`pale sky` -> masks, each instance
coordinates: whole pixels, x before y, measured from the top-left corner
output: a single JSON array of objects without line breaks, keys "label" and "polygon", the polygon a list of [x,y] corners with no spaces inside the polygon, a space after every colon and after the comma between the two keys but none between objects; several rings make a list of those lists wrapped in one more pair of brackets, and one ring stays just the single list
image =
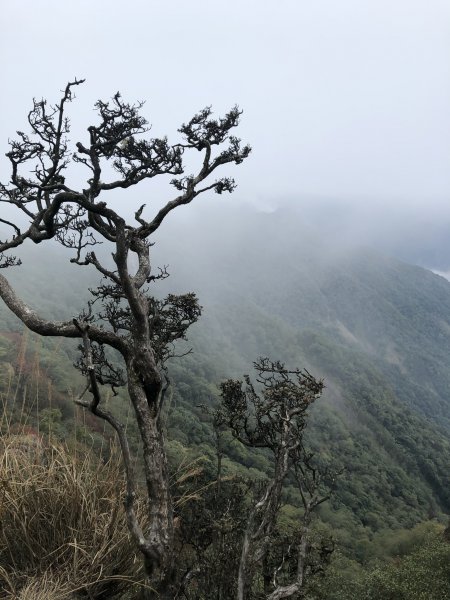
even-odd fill
[{"label": "pale sky", "polygon": [[[393,202],[421,210],[444,206],[450,220],[450,2],[446,0],[216,0],[76,0],[2,0],[0,15],[1,78],[2,82],[0,140],[2,157],[8,148],[6,142],[16,129],[26,129],[26,116],[33,96],[58,100],[60,89],[75,76],[88,79],[71,108],[75,127],[87,127],[92,119],[91,107],[97,98],[107,99],[119,89],[128,100],[146,99],[145,114],[153,125],[152,135],[167,134],[175,141],[177,127],[205,105],[211,105],[219,113],[237,103],[245,110],[239,135],[253,146],[253,156],[234,173],[240,187],[235,194],[247,202],[271,203],[282,197],[368,198],[388,206]],[[7,161],[0,159],[1,180],[8,179]]]}]

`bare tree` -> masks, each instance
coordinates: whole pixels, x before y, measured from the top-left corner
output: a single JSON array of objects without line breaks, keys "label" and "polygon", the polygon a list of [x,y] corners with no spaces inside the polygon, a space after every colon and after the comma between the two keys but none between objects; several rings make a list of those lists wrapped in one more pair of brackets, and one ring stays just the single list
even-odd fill
[{"label": "bare tree", "polygon": [[[52,239],[74,251],[73,263],[92,266],[104,277],[83,315],[65,321],[44,320],[19,298],[4,276],[0,274],[0,297],[28,328],[42,336],[61,336],[83,340],[80,367],[87,377],[92,400],[78,399],[79,404],[106,421],[115,429],[122,449],[127,481],[125,505],[130,531],[145,560],[146,570],[161,599],[171,597],[171,579],[173,575],[173,521],[161,413],[169,382],[165,365],[174,352],[174,342],[185,338],[187,328],[199,318],[201,309],[194,294],[170,295],[161,301],[151,294],[151,285],[168,274],[164,271],[153,273],[150,259],[151,237],[171,211],[206,192],[233,192],[236,183],[229,177],[211,180],[212,173],[227,163],[240,164],[251,152],[231,132],[238,125],[241,112],[236,106],[221,119],[213,119],[210,107],[201,111],[179,129],[182,141],[173,145],[165,138],[147,139],[148,123],[140,114],[141,104],[127,104],[118,93],[109,102],[97,101],[98,123],[88,127],[88,141],[76,143],[76,152],[71,151],[67,135],[71,126],[65,110],[74,97],[74,90],[85,80],[75,80],[68,83],[58,104],[51,106],[45,100],[35,101],[27,117],[31,133],[18,132],[18,140],[10,142],[9,160],[12,170],[10,183],[0,185],[0,201],[17,210],[18,217],[0,221],[12,234],[0,244],[0,269],[20,264],[20,260],[9,253],[28,240],[37,244]],[[101,384],[122,385],[125,380],[143,447],[144,467],[149,510],[149,527],[144,529],[138,521],[135,512],[136,484],[125,427],[102,407]],[[104,198],[108,191],[123,190],[161,175],[169,175],[177,194],[149,218],[144,204],[137,206],[132,219],[112,208]],[[66,182],[67,169],[76,162],[87,170],[87,179],[82,189],[72,189]],[[201,164],[196,175],[185,175],[183,160],[189,149],[201,152]],[[109,267],[92,249],[103,240],[113,245],[113,266]],[[126,377],[108,360],[108,347],[118,352],[123,361]],[[133,271],[131,256],[138,266]],[[28,224],[22,228],[23,216]]]},{"label": "bare tree", "polygon": [[295,580],[286,584],[279,583],[279,577],[286,558],[284,553],[272,573],[268,572],[267,563],[264,570],[265,593],[268,600],[274,600],[295,596],[303,589],[309,549],[309,527],[313,511],[330,496],[322,491],[322,477],[313,463],[313,456],[304,447],[303,435],[308,408],[322,394],[323,382],[316,379],[306,371],[289,370],[281,363],[263,358],[253,364],[257,373],[258,391],[247,375],[243,381],[229,380],[221,384],[222,399],[219,412],[221,422],[229,427],[234,437],[248,447],[269,449],[273,457],[273,473],[262,487],[259,498],[250,512],[244,535],[238,575],[237,600],[246,600],[252,596],[252,583],[256,568],[266,562],[268,550],[273,541],[273,536],[282,499],[283,486],[290,471],[299,489],[303,507],[303,516],[295,547],[297,559]]}]

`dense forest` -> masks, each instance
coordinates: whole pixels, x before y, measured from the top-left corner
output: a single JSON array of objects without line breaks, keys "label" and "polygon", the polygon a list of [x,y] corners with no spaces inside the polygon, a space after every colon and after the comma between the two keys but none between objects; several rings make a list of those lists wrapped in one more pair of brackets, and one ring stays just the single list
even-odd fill
[{"label": "dense forest", "polygon": [[[252,363],[259,355],[282,361],[292,368],[301,367],[325,381],[325,391],[310,409],[304,440],[320,468],[337,474],[329,499],[318,506],[313,524],[312,547],[316,547],[305,597],[317,599],[435,599],[448,597],[450,547],[444,532],[450,508],[448,462],[450,454],[449,426],[450,283],[433,273],[365,249],[331,245],[313,229],[305,227],[296,211],[280,211],[270,214],[244,209],[238,214],[223,207],[197,218],[197,213],[172,221],[154,249],[156,264],[170,264],[171,277],[160,284],[160,293],[196,290],[205,313],[191,331],[188,343],[180,346],[180,354],[190,353],[169,362],[172,387],[166,413],[168,450],[177,515],[183,531],[209,568],[186,589],[186,598],[232,598],[232,587],[220,578],[224,561],[237,568],[238,539],[249,498],[270,475],[273,467],[267,451],[245,447],[225,431],[221,443],[222,496],[228,505],[229,524],[224,523],[216,487],[218,449],[212,414],[219,400],[219,382],[252,373]],[[106,425],[73,405],[72,398],[83,382],[71,365],[76,359],[76,343],[47,340],[28,334],[3,306],[0,345],[3,432],[19,436],[44,436],[57,446],[64,442],[70,453],[86,454],[88,447],[106,457],[115,437]],[[67,260],[47,249],[36,263],[32,249],[23,248],[23,266],[11,271],[11,278],[27,302],[44,313],[59,317],[79,313],[86,299],[86,289],[95,283],[89,270],[78,269],[76,280],[71,277]],[[302,520],[301,498],[293,480],[287,479],[277,526],[280,552],[291,543],[289,537]],[[108,577],[127,571],[118,593],[125,594],[140,573],[113,553]],[[109,392],[108,403],[126,421],[137,452],[129,406],[123,391],[116,396]],[[199,549],[215,528],[226,542],[226,551],[214,545]],[[7,590],[7,537],[3,530],[4,585]],[[51,280],[59,278],[67,283],[50,296]],[[112,597],[97,583],[97,597]],[[33,553],[30,549],[29,565],[27,576],[33,571]],[[180,568],[189,561],[180,549]],[[193,530],[201,533],[195,547]],[[52,270],[45,264],[52,257]]]}]

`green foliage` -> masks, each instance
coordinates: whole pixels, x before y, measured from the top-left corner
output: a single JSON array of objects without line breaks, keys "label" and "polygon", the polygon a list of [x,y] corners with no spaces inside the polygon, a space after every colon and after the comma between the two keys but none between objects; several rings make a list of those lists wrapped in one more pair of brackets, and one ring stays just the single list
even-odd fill
[{"label": "green foliage", "polygon": [[393,600],[440,600],[448,598],[450,574],[450,545],[441,539],[435,537],[430,539],[421,547],[401,560],[391,563],[388,567],[384,565],[373,570],[367,582],[367,589],[361,598],[365,600],[376,600],[380,599]]},{"label": "green foliage", "polygon": [[40,411],[38,416],[39,418],[39,429],[44,436],[51,438],[53,437],[58,440],[63,440],[67,435],[67,430],[62,421],[62,413],[60,409],[56,408],[45,408]]},{"label": "green foliage", "polygon": [[[409,532],[404,531],[397,536],[390,534],[392,546],[385,548],[386,553],[383,561],[366,569],[341,555],[335,556],[330,567],[322,578],[314,581],[309,590],[311,600],[444,600],[450,596],[448,590],[450,575],[450,545],[442,536],[442,529],[428,523]],[[395,554],[395,547],[401,552]]]}]

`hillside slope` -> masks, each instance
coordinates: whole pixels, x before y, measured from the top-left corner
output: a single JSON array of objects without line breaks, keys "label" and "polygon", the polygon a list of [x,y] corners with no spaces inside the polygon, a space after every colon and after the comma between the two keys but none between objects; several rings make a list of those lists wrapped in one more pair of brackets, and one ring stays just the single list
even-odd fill
[{"label": "hillside slope", "polygon": [[[170,438],[214,459],[211,430],[199,405],[214,401],[219,380],[251,371],[252,361],[261,355],[285,361],[290,367],[304,367],[325,379],[326,393],[314,408],[308,433],[309,443],[325,463],[343,471],[332,503],[322,507],[322,515],[345,546],[356,548],[364,560],[366,543],[375,533],[388,528],[409,527],[421,520],[450,512],[449,446],[450,416],[450,283],[427,270],[336,241],[302,225],[301,215],[291,210],[270,214],[221,210],[216,212],[193,212],[178,221],[170,221],[154,249],[156,265],[169,264],[173,276],[164,282],[158,291],[197,291],[205,314],[189,336],[194,352],[170,365],[175,388],[169,423]],[[41,254],[41,263],[36,263],[32,248],[22,269],[10,273],[29,303],[59,318],[68,318],[82,310],[86,289],[94,281],[88,269],[72,268],[69,277],[62,257],[47,250]],[[254,474],[263,474],[268,467],[265,457],[230,444],[229,459],[243,465]],[[19,327],[2,308],[3,331]],[[296,497],[289,492],[287,500],[295,505]],[[74,351],[67,349],[69,360]]]},{"label": "hillside slope", "polygon": [[162,255],[173,255],[176,287],[196,290],[206,311],[191,337],[195,353],[174,369],[189,401],[197,405],[201,379],[210,381],[250,371],[252,360],[261,354],[286,361],[291,366],[302,366],[325,379],[327,389],[323,399],[316,405],[310,439],[315,449],[335,464],[346,467],[337,490],[336,510],[344,504],[362,524],[374,530],[389,526],[410,525],[420,519],[450,511],[448,463],[450,452],[448,437],[450,426],[450,283],[427,270],[347,244],[338,245],[303,227],[298,213],[253,214],[245,213],[237,216],[227,215],[198,234],[195,223],[175,231],[166,240],[177,239],[177,248],[161,239]]}]

